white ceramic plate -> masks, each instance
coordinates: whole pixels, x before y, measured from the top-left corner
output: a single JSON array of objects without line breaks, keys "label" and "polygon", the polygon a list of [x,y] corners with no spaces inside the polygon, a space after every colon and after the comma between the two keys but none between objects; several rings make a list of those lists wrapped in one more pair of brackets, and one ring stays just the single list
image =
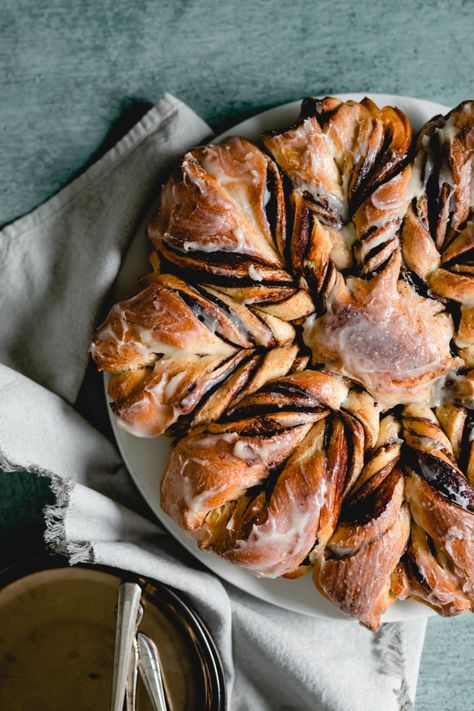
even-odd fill
[{"label": "white ceramic plate", "polygon": [[[136,438],[119,428],[110,412],[112,425],[120,451],[131,475],[146,501],[162,523],[180,543],[207,567],[235,586],[261,599],[288,609],[318,617],[349,619],[319,594],[312,583],[310,575],[294,580],[258,578],[238,567],[220,558],[212,552],[200,551],[195,542],[161,510],[159,498],[159,480],[167,460],[170,447],[168,439],[162,436],[152,440]],[[296,101],[268,110],[237,125],[214,140],[218,141],[231,135],[240,135],[255,141],[264,130],[286,127],[295,121],[298,115],[301,102]],[[428,120],[437,114],[447,112],[449,108],[432,102],[406,97],[378,94],[368,94],[379,106],[392,105],[400,107],[407,115],[416,131]],[[146,239],[144,223],[128,254],[117,283],[117,296],[123,296],[139,274],[149,271],[146,261]],[[392,606],[384,617],[384,621],[399,621],[417,617],[425,617],[434,614],[429,608],[413,601],[402,601]],[[343,100],[352,99],[361,101],[365,94],[336,94]]]}]

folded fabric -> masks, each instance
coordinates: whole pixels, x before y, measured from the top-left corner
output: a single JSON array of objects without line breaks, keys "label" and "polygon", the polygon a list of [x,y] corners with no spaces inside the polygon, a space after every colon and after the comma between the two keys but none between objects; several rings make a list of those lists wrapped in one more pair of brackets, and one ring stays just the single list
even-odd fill
[{"label": "folded fabric", "polygon": [[[0,231],[1,287],[0,291],[0,463],[4,471],[23,470],[50,477],[57,503],[45,509],[46,541],[52,549],[67,556],[70,563],[87,562],[117,567],[154,578],[185,592],[211,629],[223,659],[227,679],[230,709],[365,711],[410,709],[414,696],[425,627],[424,620],[385,625],[377,636],[350,621],[324,620],[298,614],[261,602],[206,571],[160,527],[138,495],[114,446],[73,408],[85,373],[91,334],[131,242],[131,260],[143,250],[145,216],[156,199],[163,176],[180,154],[209,135],[209,128],[186,105],[167,94],[116,146],[74,182],[40,208]],[[100,387],[93,398],[93,409],[106,407]]]}]

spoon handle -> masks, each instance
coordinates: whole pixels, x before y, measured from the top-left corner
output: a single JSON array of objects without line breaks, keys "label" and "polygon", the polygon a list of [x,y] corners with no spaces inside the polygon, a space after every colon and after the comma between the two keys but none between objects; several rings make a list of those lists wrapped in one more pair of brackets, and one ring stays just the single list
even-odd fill
[{"label": "spoon handle", "polygon": [[155,644],[149,637],[142,633],[138,633],[137,637],[138,647],[138,667],[145,686],[153,705],[154,711],[167,711],[167,706],[164,689],[161,671],[161,665],[158,650]]},{"label": "spoon handle", "polygon": [[120,585],[117,603],[117,618],[114,659],[111,711],[122,711],[123,707],[132,652],[132,646],[135,635],[141,595],[142,591],[139,585],[135,583],[124,582]]}]

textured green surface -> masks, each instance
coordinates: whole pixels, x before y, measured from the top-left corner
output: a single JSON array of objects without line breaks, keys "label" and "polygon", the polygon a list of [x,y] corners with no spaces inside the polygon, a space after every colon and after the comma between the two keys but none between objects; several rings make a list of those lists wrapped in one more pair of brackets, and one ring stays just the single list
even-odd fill
[{"label": "textured green surface", "polygon": [[20,560],[36,556],[44,552],[43,538],[44,524],[43,526],[42,508],[47,504],[53,502],[54,498],[50,490],[48,479],[34,476],[23,472],[3,474],[0,486],[0,568],[9,566]]},{"label": "textured green surface", "polygon": [[[218,130],[260,110],[311,93],[368,91],[407,94],[451,104],[472,96],[474,3],[457,1],[383,0],[361,3],[337,0],[330,2],[291,0],[221,2],[162,2],[118,0],[71,2],[64,0],[3,0],[0,22],[0,224],[28,211],[55,191],[114,139],[167,89],[186,101]],[[430,620],[422,664],[416,711],[468,711],[473,709],[472,655],[474,648],[474,625],[470,616],[451,620]],[[4,563],[34,550],[40,545],[40,512],[49,495],[44,482],[17,473],[0,482],[0,558]]]}]

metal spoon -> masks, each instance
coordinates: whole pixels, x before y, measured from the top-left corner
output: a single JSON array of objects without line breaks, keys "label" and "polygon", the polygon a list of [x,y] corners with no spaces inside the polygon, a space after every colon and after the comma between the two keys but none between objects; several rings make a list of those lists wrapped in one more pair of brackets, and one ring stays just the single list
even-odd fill
[{"label": "metal spoon", "polygon": [[[133,640],[127,679],[125,699],[127,711],[135,711],[136,707],[136,692],[138,677],[138,647],[136,635]],[[143,617],[144,610],[142,605],[140,603],[138,610],[135,628],[135,636]]]},{"label": "metal spoon", "polygon": [[120,585],[118,594],[117,607],[117,620],[114,659],[111,711],[122,711],[132,654],[132,647],[136,632],[137,620],[142,591],[139,585],[135,583],[125,582]]},{"label": "metal spoon", "polygon": [[151,701],[153,705],[154,711],[167,711],[167,704],[164,689],[161,671],[161,665],[158,650],[154,642],[146,635],[139,632],[137,636],[138,648],[138,668]]}]

